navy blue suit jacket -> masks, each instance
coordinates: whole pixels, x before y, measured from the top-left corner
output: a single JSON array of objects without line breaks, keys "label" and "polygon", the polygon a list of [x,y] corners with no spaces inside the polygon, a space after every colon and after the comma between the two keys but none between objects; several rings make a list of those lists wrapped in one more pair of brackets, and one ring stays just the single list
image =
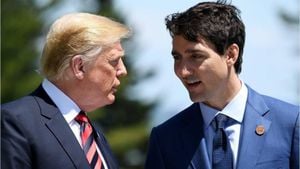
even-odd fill
[{"label": "navy blue suit jacket", "polygon": [[[37,90],[30,95],[9,103],[3,104],[1,108],[1,165],[3,169],[90,169],[88,162],[82,149],[69,126],[59,110],[52,101],[41,86]],[[109,169],[117,169],[118,166],[112,154],[108,144],[102,133],[98,130],[96,141],[104,157]]]},{"label": "navy blue suit jacket", "polygon": [[[281,101],[276,99],[261,95],[248,87],[248,97],[243,122],[241,128],[241,133],[239,145],[239,152],[237,162],[237,169],[299,169],[299,107]],[[194,103],[189,107],[162,124],[152,129],[146,162],[145,169],[211,169],[211,163],[208,156],[203,130],[203,120],[198,103]],[[263,125],[265,129],[265,133],[261,136],[255,133],[257,125]]]}]

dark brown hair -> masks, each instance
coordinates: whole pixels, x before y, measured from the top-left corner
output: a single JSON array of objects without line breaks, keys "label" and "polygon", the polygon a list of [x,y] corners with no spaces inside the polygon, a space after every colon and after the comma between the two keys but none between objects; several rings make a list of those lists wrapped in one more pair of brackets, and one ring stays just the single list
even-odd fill
[{"label": "dark brown hair", "polygon": [[175,13],[167,16],[165,19],[166,26],[170,33],[172,37],[175,35],[181,35],[186,39],[190,41],[196,42],[199,37],[203,38],[214,45],[217,53],[223,55],[227,48],[234,43],[238,45],[239,49],[239,55],[237,60],[235,64],[235,69],[236,73],[241,73],[242,57],[245,39],[245,27],[241,19],[239,9],[223,0],[224,1],[210,2],[202,2],[190,8],[186,11],[181,13]]}]

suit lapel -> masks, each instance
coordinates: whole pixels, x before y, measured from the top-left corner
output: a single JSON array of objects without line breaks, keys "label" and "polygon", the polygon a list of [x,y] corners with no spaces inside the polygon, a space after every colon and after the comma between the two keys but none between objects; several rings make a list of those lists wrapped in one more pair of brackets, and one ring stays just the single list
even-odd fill
[{"label": "suit lapel", "polygon": [[72,131],[62,115],[59,110],[52,101],[41,86],[35,91],[30,95],[34,96],[41,108],[41,114],[44,118],[43,119],[45,123],[45,124],[50,131],[55,137],[61,146],[70,158],[76,168],[81,169],[88,169],[90,168],[85,156],[81,148]]},{"label": "suit lapel", "polygon": [[50,120],[49,121],[46,125],[53,134],[57,139],[59,142],[61,146],[65,151],[73,162],[76,167],[81,169],[82,168],[89,168],[86,158],[79,144],[71,130],[68,125],[61,116],[57,115]]},{"label": "suit lapel", "polygon": [[[263,117],[269,110],[265,104],[263,98],[250,88],[248,86],[248,98],[244,116],[243,123],[241,131],[242,131],[240,141],[239,147],[239,151],[237,165],[236,169],[248,169],[255,168],[256,163],[259,157],[261,151],[264,145],[265,139],[266,136],[270,127],[271,123],[272,122],[267,119]],[[258,125],[264,126],[264,131],[263,135],[256,134],[256,129]]]},{"label": "suit lapel", "polygon": [[96,131],[97,132],[96,139],[97,144],[101,152],[106,163],[108,168],[112,168],[115,169],[120,168],[117,165],[116,161],[112,154],[108,144],[107,143],[106,139],[105,139],[103,134],[99,131],[101,130],[96,130],[94,126],[93,125],[94,131]]},{"label": "suit lapel", "polygon": [[211,169],[211,166],[210,161],[208,155],[207,149],[206,142],[204,138],[202,138],[200,142],[200,144],[195,154],[194,155],[194,156],[191,163],[192,169]]},{"label": "suit lapel", "polygon": [[210,165],[206,146],[204,136],[203,123],[203,119],[200,111],[199,104],[195,103],[188,109],[184,112],[188,115],[182,121],[183,127],[180,133],[181,138],[184,150],[186,155],[184,156],[189,164],[189,168],[196,168],[198,169],[197,166],[201,166],[201,169],[209,169]]}]

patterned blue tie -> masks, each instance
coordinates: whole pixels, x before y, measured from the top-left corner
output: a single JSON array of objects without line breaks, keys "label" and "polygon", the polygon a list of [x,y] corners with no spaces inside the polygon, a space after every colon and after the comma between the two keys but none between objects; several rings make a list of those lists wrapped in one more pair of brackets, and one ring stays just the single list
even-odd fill
[{"label": "patterned blue tie", "polygon": [[214,121],[215,125],[216,133],[213,140],[213,151],[212,155],[213,161],[212,166],[213,164],[213,169],[233,169],[233,156],[229,141],[224,130],[226,122],[228,119],[228,117],[222,114],[218,114],[215,118]]}]

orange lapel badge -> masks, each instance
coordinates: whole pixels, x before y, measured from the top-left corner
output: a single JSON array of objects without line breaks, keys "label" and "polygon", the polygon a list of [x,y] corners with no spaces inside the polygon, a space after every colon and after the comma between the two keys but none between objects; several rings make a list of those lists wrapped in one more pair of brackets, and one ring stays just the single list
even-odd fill
[{"label": "orange lapel badge", "polygon": [[255,131],[257,135],[262,136],[263,135],[265,131],[265,127],[262,125],[258,125],[257,124],[256,129]]}]

